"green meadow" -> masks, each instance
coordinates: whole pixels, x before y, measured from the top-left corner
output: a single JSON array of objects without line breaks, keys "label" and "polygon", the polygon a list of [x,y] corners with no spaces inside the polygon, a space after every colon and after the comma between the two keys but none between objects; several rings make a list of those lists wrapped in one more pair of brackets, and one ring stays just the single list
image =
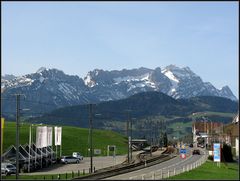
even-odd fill
[{"label": "green meadow", "polygon": [[[85,128],[76,127],[68,126],[62,126],[62,155],[70,155],[74,152],[80,152],[84,156],[88,156],[89,140],[89,129]],[[116,153],[117,155],[126,154],[127,152],[127,138],[121,134],[108,130],[101,130],[93,129],[93,149],[101,149],[101,154],[102,156],[107,154],[107,145],[116,145],[117,150]],[[16,126],[15,122],[6,121],[5,123],[3,139],[3,154],[11,145],[15,145],[16,141]],[[29,143],[29,136],[30,124],[26,123],[21,123],[19,128],[20,132],[20,136],[19,140],[21,145]],[[32,141],[35,142],[36,136],[36,126],[32,126]],[[61,146],[58,146],[58,154]],[[57,149],[53,146],[54,151]],[[54,142],[54,135],[53,137],[53,144]]]}]

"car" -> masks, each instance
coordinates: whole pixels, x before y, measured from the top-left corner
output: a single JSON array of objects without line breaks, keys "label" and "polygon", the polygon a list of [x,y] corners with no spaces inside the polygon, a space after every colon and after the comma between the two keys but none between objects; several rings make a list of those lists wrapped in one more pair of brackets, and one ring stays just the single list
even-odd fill
[{"label": "car", "polygon": [[7,175],[16,174],[16,168],[13,164],[9,163],[1,163],[1,173]]},{"label": "car", "polygon": [[200,155],[200,150],[196,149],[194,150],[193,150],[192,154],[195,155],[195,154]]},{"label": "car", "polygon": [[189,147],[193,147],[193,146],[192,142],[190,145],[189,143]]},{"label": "car", "polygon": [[78,159],[83,160],[83,156],[78,152],[73,152],[72,156],[76,158],[80,158]]},{"label": "car", "polygon": [[80,159],[72,156],[63,156],[61,159],[61,163],[66,163],[64,164],[73,163],[80,163]]}]

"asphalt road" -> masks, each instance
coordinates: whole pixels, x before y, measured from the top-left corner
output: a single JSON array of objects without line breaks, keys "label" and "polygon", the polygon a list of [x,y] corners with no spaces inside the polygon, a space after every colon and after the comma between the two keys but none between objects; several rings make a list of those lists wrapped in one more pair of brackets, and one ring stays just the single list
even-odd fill
[{"label": "asphalt road", "polygon": [[173,171],[174,169],[179,170],[183,168],[184,167],[186,168],[187,165],[196,161],[203,157],[205,153],[203,152],[205,151],[201,150],[201,155],[192,155],[191,153],[192,149],[188,149],[187,157],[184,159],[180,158],[180,155],[165,162],[163,162],[159,164],[135,171],[126,173],[127,174],[123,174],[112,177],[106,178],[103,180],[125,180],[134,179],[141,180],[143,174],[149,175],[154,171],[161,170],[159,169],[163,169],[166,171],[162,171],[167,174],[167,170],[169,169]]},{"label": "asphalt road", "polygon": [[[71,173],[73,170],[76,174],[78,171],[79,170],[82,174],[83,170],[87,173],[89,172],[90,164],[90,157],[84,157],[84,158],[79,164],[73,163],[75,164],[56,164],[47,168],[44,168],[35,172],[29,173],[22,173],[19,175],[43,175],[52,174],[67,173]],[[119,164],[126,160],[126,155],[122,155],[124,156],[117,156],[116,155],[115,160],[113,156],[94,157],[93,158],[93,168],[94,166],[96,170],[99,169],[111,166],[114,166],[115,164]]]}]

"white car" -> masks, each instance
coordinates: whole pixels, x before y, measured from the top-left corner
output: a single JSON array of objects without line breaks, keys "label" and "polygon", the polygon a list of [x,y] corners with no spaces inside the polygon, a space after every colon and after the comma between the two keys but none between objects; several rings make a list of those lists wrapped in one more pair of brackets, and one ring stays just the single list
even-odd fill
[{"label": "white car", "polygon": [[72,156],[63,156],[61,159],[61,163],[66,163],[64,164],[73,163],[80,163],[80,159]]},{"label": "white car", "polygon": [[83,160],[83,156],[78,152],[73,152],[72,156],[76,158],[80,158],[78,159]]},{"label": "white car", "polygon": [[16,174],[16,167],[10,163],[1,163],[1,173],[7,175]]}]

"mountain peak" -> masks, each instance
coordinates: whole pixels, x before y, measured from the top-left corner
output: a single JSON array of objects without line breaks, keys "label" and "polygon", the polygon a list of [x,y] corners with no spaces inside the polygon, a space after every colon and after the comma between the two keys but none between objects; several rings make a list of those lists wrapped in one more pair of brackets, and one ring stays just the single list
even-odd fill
[{"label": "mountain peak", "polygon": [[36,73],[40,73],[46,70],[50,70],[45,67],[40,67],[36,72]]},{"label": "mountain peak", "polygon": [[223,86],[220,90],[225,90],[229,91],[230,90],[229,86],[225,85],[227,86]]},{"label": "mountain peak", "polygon": [[167,66],[164,68],[169,70],[173,69],[178,69],[180,68],[175,65],[175,64],[171,64]]}]

